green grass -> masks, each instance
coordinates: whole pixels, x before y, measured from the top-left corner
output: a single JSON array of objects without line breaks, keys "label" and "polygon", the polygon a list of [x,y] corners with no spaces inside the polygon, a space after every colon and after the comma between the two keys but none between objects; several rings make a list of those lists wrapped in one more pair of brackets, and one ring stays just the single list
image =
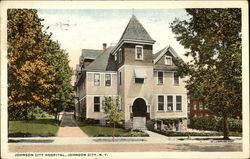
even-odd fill
[{"label": "green grass", "polygon": [[[113,134],[113,127],[100,126],[96,125],[92,125],[85,123],[87,122],[80,121],[76,121],[78,125],[88,136],[95,137],[100,136],[98,137],[105,136],[112,136]],[[115,128],[115,136],[148,136],[148,134],[144,132],[136,131],[131,131],[126,129],[120,128]]]},{"label": "green grass", "polygon": [[35,136],[55,136],[58,130],[59,126],[58,121],[57,121],[53,119],[33,119],[35,120],[21,121],[9,121],[9,127],[8,134],[9,132],[9,137],[18,137]]}]

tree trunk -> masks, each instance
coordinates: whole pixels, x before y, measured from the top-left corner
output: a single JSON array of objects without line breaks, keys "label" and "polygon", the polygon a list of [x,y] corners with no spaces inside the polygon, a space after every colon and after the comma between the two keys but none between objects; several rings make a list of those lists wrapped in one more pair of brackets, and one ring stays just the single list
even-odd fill
[{"label": "tree trunk", "polygon": [[115,124],[114,122],[113,133],[113,141],[114,143],[115,135]]},{"label": "tree trunk", "polygon": [[223,130],[224,138],[222,139],[226,140],[229,140],[229,130],[228,123],[228,119],[225,115],[223,118]]}]

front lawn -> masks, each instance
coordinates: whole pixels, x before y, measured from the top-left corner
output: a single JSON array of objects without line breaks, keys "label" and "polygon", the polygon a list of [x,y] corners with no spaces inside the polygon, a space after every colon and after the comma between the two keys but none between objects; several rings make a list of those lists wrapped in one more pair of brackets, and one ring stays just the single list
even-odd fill
[{"label": "front lawn", "polygon": [[[83,121],[76,121],[76,122],[81,129],[89,136],[94,137],[109,137],[113,135],[113,127],[109,127],[96,125],[91,125]],[[115,128],[115,136],[126,137],[141,136],[145,137],[149,135],[148,134],[144,132],[136,131],[131,131],[126,129],[120,128]]]},{"label": "front lawn", "polygon": [[8,128],[9,137],[25,137],[42,136],[55,136],[58,130],[59,126],[59,122],[53,119],[33,119],[35,120],[21,121],[9,121],[9,130]]}]

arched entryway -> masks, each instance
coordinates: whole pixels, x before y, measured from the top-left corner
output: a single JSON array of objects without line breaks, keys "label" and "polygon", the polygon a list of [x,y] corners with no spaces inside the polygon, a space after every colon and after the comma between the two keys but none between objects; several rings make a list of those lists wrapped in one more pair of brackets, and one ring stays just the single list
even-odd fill
[{"label": "arched entryway", "polygon": [[132,108],[132,117],[133,125],[133,129],[142,130],[148,129],[146,127],[147,105],[146,102],[143,98],[138,98],[134,100]]},{"label": "arched entryway", "polygon": [[141,98],[137,98],[134,102],[132,108],[133,116],[136,117],[146,117],[147,111],[147,106],[145,100]]}]

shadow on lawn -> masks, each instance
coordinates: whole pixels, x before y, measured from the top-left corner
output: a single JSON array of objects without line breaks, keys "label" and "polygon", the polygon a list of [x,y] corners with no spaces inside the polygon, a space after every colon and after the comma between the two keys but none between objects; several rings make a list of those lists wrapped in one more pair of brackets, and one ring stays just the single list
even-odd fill
[{"label": "shadow on lawn", "polygon": [[12,133],[8,134],[8,137],[53,137],[57,135],[51,134],[46,134],[36,135],[29,133],[24,133],[19,132],[15,133]]},{"label": "shadow on lawn", "polygon": [[57,120],[53,119],[36,119],[32,120],[29,120],[19,121],[22,122],[36,124],[47,124],[54,125],[58,125],[61,123]]}]

